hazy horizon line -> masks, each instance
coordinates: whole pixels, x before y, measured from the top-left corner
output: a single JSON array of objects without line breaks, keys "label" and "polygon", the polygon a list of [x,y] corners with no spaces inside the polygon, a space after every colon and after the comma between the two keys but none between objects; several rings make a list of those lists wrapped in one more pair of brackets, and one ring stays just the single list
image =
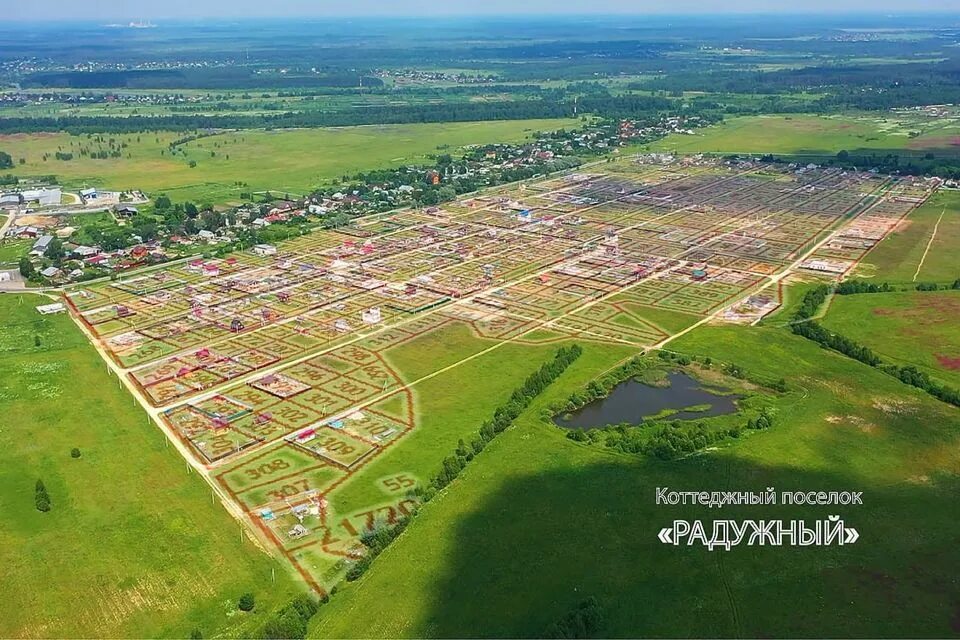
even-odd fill
[{"label": "hazy horizon line", "polygon": [[[34,16],[7,16],[6,21],[27,24],[86,24],[108,26],[115,24],[162,21],[167,22],[225,22],[264,21],[279,22],[287,20],[318,19],[355,20],[394,20],[507,19],[531,19],[543,21],[583,18],[622,18],[626,17],[687,18],[740,18],[755,17],[759,18],[822,17],[826,19],[848,18],[895,19],[899,18],[949,16],[960,19],[960,10],[945,10],[941,8],[927,10],[913,8],[909,11],[895,12],[888,10],[846,10],[826,11],[822,10],[758,11],[753,10],[713,11],[662,11],[654,10],[624,11],[610,10],[594,12],[561,12],[545,15],[541,12],[489,12],[422,14],[413,12],[366,14],[320,13],[307,12],[286,14],[281,16],[262,15],[251,13],[240,15],[177,16],[173,15],[124,15],[89,17],[38,18]],[[948,24],[942,28],[951,28]]]}]

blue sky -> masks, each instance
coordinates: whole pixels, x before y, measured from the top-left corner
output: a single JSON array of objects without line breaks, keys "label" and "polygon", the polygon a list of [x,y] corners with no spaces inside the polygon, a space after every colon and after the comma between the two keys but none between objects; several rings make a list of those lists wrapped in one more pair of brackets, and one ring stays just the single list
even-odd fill
[{"label": "blue sky", "polygon": [[222,17],[354,16],[520,14],[654,13],[663,14],[696,13],[820,13],[848,13],[957,12],[960,6],[957,0],[813,0],[799,2],[760,0],[529,0],[273,0],[267,2],[261,0],[0,0],[5,18],[19,20],[89,19],[93,20]]}]

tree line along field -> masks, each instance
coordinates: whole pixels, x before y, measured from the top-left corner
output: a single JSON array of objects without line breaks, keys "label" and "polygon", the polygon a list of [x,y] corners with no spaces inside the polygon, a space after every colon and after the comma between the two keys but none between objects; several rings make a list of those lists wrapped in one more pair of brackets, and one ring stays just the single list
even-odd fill
[{"label": "tree line along field", "polygon": [[913,365],[944,384],[956,387],[960,382],[960,339],[956,319],[960,310],[960,298],[957,291],[915,291],[917,283],[935,283],[941,286],[949,286],[960,277],[960,263],[956,257],[960,248],[960,192],[941,191],[916,210],[870,252],[855,270],[854,275],[871,283],[892,283],[897,290],[887,293],[834,296],[823,312],[823,326],[869,347],[884,359],[902,366]]},{"label": "tree line along field", "polygon": [[[68,102],[32,103],[11,108],[0,105],[0,118],[21,117],[46,117],[61,118],[84,117],[172,116],[182,114],[213,116],[226,114],[264,116],[290,111],[342,111],[378,107],[403,107],[420,104],[455,103],[519,100],[537,92],[528,85],[499,84],[468,92],[443,91],[444,87],[456,87],[456,82],[445,83],[434,83],[420,90],[415,86],[405,86],[405,90],[398,92],[365,94],[351,91],[339,94],[296,96],[259,90],[212,92],[204,90],[177,90],[176,94],[185,97],[187,101],[165,103],[160,99],[153,103],[132,102],[128,103],[103,101],[90,103]],[[147,99],[151,96],[167,97],[171,92],[160,90],[128,90],[123,91],[124,96],[136,96]],[[79,90],[51,89],[59,94],[81,94]],[[560,86],[564,83],[538,82],[539,87]]]},{"label": "tree line along field", "polygon": [[954,387],[960,386],[960,324],[956,321],[960,314],[960,290],[932,292],[916,291],[835,296],[832,300],[823,322],[824,326],[869,347],[882,358],[902,366],[912,365],[926,372],[935,379]]},{"label": "tree line along field", "polygon": [[[179,146],[173,155],[168,145],[184,137],[181,133],[100,134],[73,136],[63,133],[12,134],[0,136],[0,149],[14,157],[14,173],[19,176],[54,174],[63,186],[74,188],[90,185],[113,190],[141,189],[149,193],[166,192],[174,201],[238,202],[241,192],[268,190],[301,194],[330,179],[359,171],[425,162],[432,155],[473,144],[522,141],[537,131],[568,127],[576,121],[561,119],[369,126],[266,131],[250,130],[206,136]],[[79,148],[110,150],[109,139],[121,146],[121,157],[100,159],[79,156]],[[73,153],[73,160],[64,161],[55,159],[56,152]]]},{"label": "tree line along field", "polygon": [[[269,613],[298,589],[283,565],[260,551],[252,541],[241,538],[239,524],[211,500],[211,491],[197,474],[188,472],[183,461],[125,390],[119,387],[87,340],[66,316],[40,316],[33,307],[50,301],[41,295],[0,295],[0,315],[5,321],[0,343],[0,409],[5,417],[0,433],[0,559],[2,564],[0,634],[5,637],[186,637],[196,628],[205,636],[254,636]],[[36,510],[34,496],[36,480],[43,480],[53,506],[46,514]],[[237,612],[237,598],[246,591],[256,594],[258,606],[250,615]],[[79,448],[80,458],[71,457],[72,448]]]}]

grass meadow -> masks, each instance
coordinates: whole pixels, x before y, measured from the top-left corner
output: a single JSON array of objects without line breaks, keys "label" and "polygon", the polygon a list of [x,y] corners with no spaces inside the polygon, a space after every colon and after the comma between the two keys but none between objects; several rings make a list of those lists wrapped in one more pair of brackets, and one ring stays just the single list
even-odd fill
[{"label": "grass meadow", "polygon": [[824,326],[869,347],[885,360],[903,366],[916,366],[941,382],[960,388],[960,324],[956,321],[960,314],[960,290],[933,292],[904,292],[835,296],[823,321]]},{"label": "grass meadow", "polygon": [[[47,133],[0,135],[0,149],[15,158],[15,174],[23,176],[54,174],[65,187],[76,188],[90,185],[113,190],[141,189],[150,193],[165,192],[175,201],[190,200],[223,204],[240,201],[240,192],[269,190],[302,196],[322,182],[360,171],[426,162],[432,155],[453,151],[470,144],[522,141],[536,131],[558,129],[575,123],[568,119],[368,126],[289,130],[252,130],[220,133],[185,143],[174,156],[168,148],[170,143],[186,134],[165,132],[71,136],[65,133]],[[126,144],[121,158],[94,159],[79,156],[79,148],[109,148],[95,140],[96,136]],[[75,153],[73,160],[61,161],[53,156],[58,151]]]},{"label": "grass meadow", "polygon": [[[197,474],[188,472],[185,462],[112,375],[67,315],[41,316],[33,308],[50,300],[39,296],[0,294],[0,317],[5,318],[0,343],[0,481],[0,563],[4,567],[0,590],[0,637],[186,637],[196,628],[205,636],[253,636],[269,611],[289,598],[297,588],[283,565],[240,536],[240,527],[211,497],[211,490]],[[53,504],[45,514],[35,508],[35,482],[42,479]],[[250,590],[259,602],[253,613],[243,614],[236,609],[237,597]],[[72,448],[79,448],[80,458],[71,457]]]},{"label": "grass meadow", "polygon": [[951,282],[960,276],[960,266],[957,259],[957,252],[960,248],[960,191],[940,191],[922,206],[915,210],[891,233],[866,255],[856,269],[855,276],[868,277],[875,281],[906,282]]},{"label": "grass meadow", "polygon": [[[470,464],[462,476],[418,513],[412,524],[360,580],[343,588],[313,621],[310,637],[464,637],[537,636],[584,598],[595,596],[605,609],[601,637],[777,636],[858,635],[881,636],[938,636],[956,633],[955,611],[960,595],[952,570],[960,560],[952,532],[957,510],[948,507],[958,488],[960,421],[956,411],[876,371],[775,328],[704,327],[681,338],[676,349],[738,363],[752,373],[786,377],[793,390],[788,405],[779,406],[774,428],[672,463],[614,453],[601,444],[576,444],[538,417],[540,407],[578,388],[598,372],[598,356],[587,353],[510,428]],[[740,547],[728,552],[661,545],[656,533],[677,518],[824,518],[836,512],[861,533],[860,543],[843,547]],[[705,508],[655,505],[657,486],[680,490],[863,490],[863,507],[729,507],[717,512]]]},{"label": "grass meadow", "polygon": [[[585,342],[583,355],[420,513],[363,577],[342,587],[311,622],[310,637],[461,637],[538,636],[586,597],[596,596],[604,610],[602,637],[780,636],[939,637],[960,633],[956,496],[960,490],[960,415],[955,409],[866,366],[791,334],[782,324],[811,282],[789,285],[784,309],[758,327],[704,325],[669,344],[671,350],[737,364],[761,378],[785,378],[791,392],[776,399],[774,428],[729,439],[699,454],[669,462],[572,441],[539,414],[547,404],[565,398],[636,349]],[[32,308],[42,299],[0,294],[5,331],[0,339],[0,448],[0,561],[4,566],[0,636],[184,636],[197,627],[207,636],[253,636],[263,614],[298,588],[278,563],[239,536],[239,527],[218,504],[117,382],[66,316],[40,318]],[[303,191],[323,179],[362,169],[420,161],[441,147],[526,137],[533,130],[565,126],[562,120],[223,133],[187,144],[185,157],[159,156],[170,140],[151,133],[128,145],[132,159],[42,162],[42,153],[72,140],[64,134],[0,138],[0,149],[27,160],[23,172],[58,174],[65,184],[166,191],[174,200],[229,201],[245,190]],[[418,427],[331,496],[335,512],[350,512],[383,497],[377,480],[400,472],[428,482],[462,437],[468,443],[484,419],[560,345],[509,343],[413,386]],[[778,117],[738,118],[695,135],[673,137],[654,146],[678,151],[823,152],[906,144],[911,138],[856,118]],[[886,336],[891,358],[935,358],[931,345],[960,346],[940,299],[956,304],[952,293],[851,296],[833,301],[824,324]],[[661,545],[656,533],[675,519],[823,519],[836,513],[862,534],[858,543],[841,547],[737,547],[729,552]],[[657,486],[683,491],[862,490],[864,505],[839,507],[752,506],[717,509],[655,505]],[[406,380],[415,380],[495,345],[454,324],[384,352],[387,360]],[[875,277],[909,281],[932,232],[930,217],[953,205],[946,195],[912,215],[909,223],[867,256]],[[939,279],[950,272],[952,225],[945,217],[920,278]],[[649,318],[673,331],[693,322],[684,314],[664,312]],[[46,514],[34,509],[36,479],[45,481],[54,507]],[[250,616],[236,612],[236,598],[246,590],[257,594],[259,608]],[[915,355],[918,340],[930,354]]]},{"label": "grass meadow", "polygon": [[[718,125],[696,131],[693,135],[673,134],[650,145],[653,150],[683,153],[695,153],[699,152],[761,154],[833,155],[842,150],[920,150],[947,147],[951,138],[960,135],[960,125],[953,120],[946,123],[918,123],[906,118],[848,115],[765,115],[730,118]],[[911,132],[920,134],[911,136]]]}]

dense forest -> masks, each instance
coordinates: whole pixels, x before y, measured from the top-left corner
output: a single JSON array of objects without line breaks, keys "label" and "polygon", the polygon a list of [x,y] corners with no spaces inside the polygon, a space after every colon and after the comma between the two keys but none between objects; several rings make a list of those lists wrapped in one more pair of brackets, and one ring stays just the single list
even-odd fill
[{"label": "dense forest", "polygon": [[236,89],[290,87],[378,87],[384,84],[379,78],[347,73],[319,74],[272,74],[258,73],[252,67],[224,66],[201,69],[174,69],[95,71],[63,71],[34,73],[26,76],[21,82],[22,87],[33,88],[55,87],[60,88],[193,89]]},{"label": "dense forest", "polygon": [[[669,99],[644,96],[614,96],[598,94],[578,101],[567,99],[560,101],[541,99],[489,102],[449,102],[438,104],[417,104],[402,106],[374,106],[342,111],[309,111],[259,115],[237,114],[216,115],[180,114],[161,116],[132,116],[120,118],[110,116],[38,117],[20,117],[0,118],[0,133],[25,133],[60,130],[75,134],[96,133],[129,133],[156,130],[182,131],[204,129],[290,128],[386,124],[556,118],[567,118],[587,113],[610,117],[643,117],[676,110],[679,106]],[[693,115],[688,109],[685,115]]]}]

